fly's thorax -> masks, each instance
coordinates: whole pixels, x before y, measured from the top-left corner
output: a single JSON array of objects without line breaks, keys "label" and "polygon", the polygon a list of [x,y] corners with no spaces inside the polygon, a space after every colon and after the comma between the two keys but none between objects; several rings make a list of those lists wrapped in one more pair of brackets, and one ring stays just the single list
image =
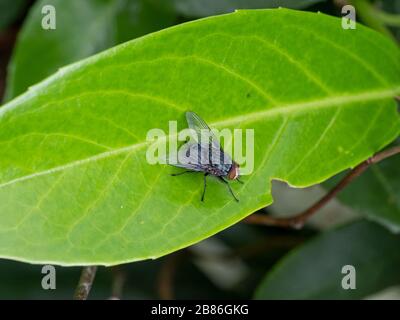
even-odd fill
[{"label": "fly's thorax", "polygon": [[227,176],[229,180],[234,180],[239,177],[239,165],[235,162],[233,162]]}]

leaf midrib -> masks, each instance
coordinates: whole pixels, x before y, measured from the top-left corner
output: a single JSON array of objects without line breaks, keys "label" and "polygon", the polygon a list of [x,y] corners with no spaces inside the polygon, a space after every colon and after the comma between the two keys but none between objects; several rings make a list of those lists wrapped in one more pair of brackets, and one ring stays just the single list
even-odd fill
[{"label": "leaf midrib", "polygon": [[[227,126],[240,122],[250,122],[275,116],[287,114],[294,111],[298,113],[323,108],[335,107],[341,104],[345,105],[356,102],[364,102],[388,98],[392,98],[400,93],[400,86],[388,89],[373,91],[368,91],[356,94],[331,97],[305,102],[290,104],[279,106],[265,110],[239,115],[224,120],[213,122],[209,124],[216,127]],[[59,172],[88,163],[115,156],[144,147],[150,143],[147,141],[143,141],[138,143],[109,151],[103,152],[87,158],[79,160],[32,174],[20,177],[0,184],[0,189],[14,184],[20,182],[36,178],[42,176]],[[174,135],[166,135],[165,139],[172,137]]]}]

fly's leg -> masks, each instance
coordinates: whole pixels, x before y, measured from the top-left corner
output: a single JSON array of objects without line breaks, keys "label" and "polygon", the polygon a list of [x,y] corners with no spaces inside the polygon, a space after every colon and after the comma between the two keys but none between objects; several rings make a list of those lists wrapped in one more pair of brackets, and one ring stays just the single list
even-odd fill
[{"label": "fly's leg", "polygon": [[197,171],[186,170],[188,171],[185,171],[178,173],[171,174],[171,176],[177,176],[187,173],[194,173]]},{"label": "fly's leg", "polygon": [[240,178],[236,178],[236,181],[240,183],[240,184],[244,184],[244,182],[240,180],[238,179]]},{"label": "fly's leg", "polygon": [[230,185],[228,181],[227,181],[222,177],[218,177],[220,180],[226,184],[231,194],[238,203],[239,201],[239,200],[235,195],[232,190]]},{"label": "fly's leg", "polygon": [[204,176],[204,186],[202,195],[201,200],[203,203],[205,194],[206,190],[206,180],[208,173],[205,173]]}]

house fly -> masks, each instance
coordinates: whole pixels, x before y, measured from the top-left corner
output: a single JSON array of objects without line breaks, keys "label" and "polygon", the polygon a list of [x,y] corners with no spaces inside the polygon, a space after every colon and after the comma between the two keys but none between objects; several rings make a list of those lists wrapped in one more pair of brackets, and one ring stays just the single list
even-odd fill
[{"label": "house fly", "polygon": [[177,162],[173,163],[169,162],[171,165],[187,169],[186,171],[171,175],[176,176],[187,173],[200,172],[204,173],[204,184],[201,201],[204,201],[207,183],[207,176],[211,175],[216,177],[222,182],[227,185],[229,191],[235,200],[239,201],[232,190],[228,180],[235,180],[242,183],[239,179],[239,165],[226,154],[220,145],[218,139],[206,123],[195,112],[186,112],[186,119],[189,127],[194,133],[194,139],[188,141],[179,149]]}]

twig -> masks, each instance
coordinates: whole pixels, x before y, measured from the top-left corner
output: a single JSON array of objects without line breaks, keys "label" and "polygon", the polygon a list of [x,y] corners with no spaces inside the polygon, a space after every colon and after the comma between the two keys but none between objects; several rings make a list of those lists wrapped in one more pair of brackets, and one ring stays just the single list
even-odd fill
[{"label": "twig", "polygon": [[349,4],[348,0],[333,0],[334,5],[335,5],[340,9],[344,6]]},{"label": "twig", "polygon": [[77,288],[76,289],[74,295],[74,300],[86,300],[88,296],[90,291],[96,274],[97,268],[96,266],[90,266],[82,268],[82,271]]},{"label": "twig", "polygon": [[174,299],[174,293],[173,286],[177,268],[182,259],[188,253],[185,251],[179,251],[174,253],[167,256],[165,262],[162,266],[159,274],[158,285],[158,289],[159,297],[164,300],[170,300]]},{"label": "twig", "polygon": [[122,297],[123,288],[126,281],[126,273],[122,266],[116,266],[111,269],[113,277],[112,284],[112,293],[110,298],[108,299],[113,300],[120,300]]},{"label": "twig", "polygon": [[258,224],[272,226],[285,227],[298,229],[302,228],[306,221],[321,208],[324,206],[342,190],[351,182],[360,175],[371,165],[379,162],[387,158],[400,153],[400,146],[396,146],[391,148],[390,148],[376,154],[365,161],[358,165],[347,174],[337,185],[318,201],[306,210],[294,216],[285,218],[279,218],[268,216],[261,214],[254,214],[247,217],[242,221],[252,224]]}]

